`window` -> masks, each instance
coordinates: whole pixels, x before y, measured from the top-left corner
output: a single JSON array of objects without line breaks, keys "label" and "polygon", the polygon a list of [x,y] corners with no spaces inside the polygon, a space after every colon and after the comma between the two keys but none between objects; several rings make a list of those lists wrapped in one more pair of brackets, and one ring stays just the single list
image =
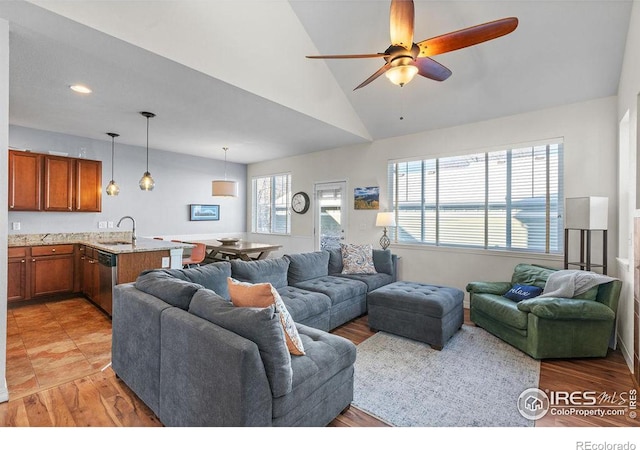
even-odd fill
[{"label": "window", "polygon": [[391,205],[396,215],[397,226],[392,232],[392,238],[401,243],[421,243],[442,246],[459,246],[492,249],[561,253],[563,248],[562,200],[563,196],[562,141],[437,159],[390,162],[388,168]]},{"label": "window", "polygon": [[260,177],[252,179],[253,185],[253,222],[252,231],[257,233],[290,234],[290,214],[289,214],[291,191],[291,179],[290,174],[284,174],[265,177]]}]

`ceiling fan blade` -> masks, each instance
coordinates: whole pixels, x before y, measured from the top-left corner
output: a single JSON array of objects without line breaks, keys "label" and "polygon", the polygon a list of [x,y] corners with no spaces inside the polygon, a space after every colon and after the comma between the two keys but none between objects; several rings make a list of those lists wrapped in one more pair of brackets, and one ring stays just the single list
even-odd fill
[{"label": "ceiling fan blade", "polygon": [[354,91],[367,85],[373,81],[388,70],[391,66],[388,62],[372,75],[355,88],[354,87]]},{"label": "ceiling fan blade", "polygon": [[437,55],[457,50],[503,36],[515,30],[518,25],[518,19],[514,17],[498,20],[467,28],[422,41],[416,44],[420,47],[419,57],[424,57]]},{"label": "ceiling fan blade", "polygon": [[436,61],[432,59],[427,57],[417,58],[413,64],[419,69],[418,74],[424,77],[437,81],[443,81],[450,77],[452,74],[451,70]]},{"label": "ceiling fan blade", "polygon": [[392,0],[390,10],[390,37],[392,46],[401,46],[410,51],[413,45],[414,23],[414,5],[413,0]]},{"label": "ceiling fan blade", "polygon": [[376,53],[374,54],[361,54],[339,55],[324,55],[310,56],[306,56],[306,58],[315,59],[345,59],[368,58],[372,58],[388,56],[386,53]]}]

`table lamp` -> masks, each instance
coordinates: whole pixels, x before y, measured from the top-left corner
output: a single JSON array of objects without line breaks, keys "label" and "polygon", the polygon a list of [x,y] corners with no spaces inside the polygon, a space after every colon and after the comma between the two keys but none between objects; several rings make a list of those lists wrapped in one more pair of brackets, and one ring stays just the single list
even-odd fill
[{"label": "table lamp", "polygon": [[377,214],[376,221],[376,227],[383,227],[383,234],[379,242],[383,250],[386,250],[390,244],[390,240],[387,235],[387,227],[396,227],[395,216],[393,212],[381,212]]}]

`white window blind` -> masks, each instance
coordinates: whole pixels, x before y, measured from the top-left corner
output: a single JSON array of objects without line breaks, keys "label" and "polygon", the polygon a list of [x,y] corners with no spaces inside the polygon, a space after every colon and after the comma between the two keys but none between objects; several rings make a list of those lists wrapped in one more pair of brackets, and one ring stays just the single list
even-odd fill
[{"label": "white window blind", "polygon": [[396,162],[389,162],[389,194],[398,225],[392,231],[392,237],[396,242],[497,249],[519,250],[561,254],[563,247],[562,200],[563,196],[562,163],[562,142],[553,142],[502,150],[434,159]]},{"label": "white window blind", "polygon": [[286,234],[290,234],[290,216],[289,212],[291,193],[291,179],[290,174],[277,175],[264,177],[257,177],[252,179],[253,189],[253,212],[252,231],[257,233]]}]

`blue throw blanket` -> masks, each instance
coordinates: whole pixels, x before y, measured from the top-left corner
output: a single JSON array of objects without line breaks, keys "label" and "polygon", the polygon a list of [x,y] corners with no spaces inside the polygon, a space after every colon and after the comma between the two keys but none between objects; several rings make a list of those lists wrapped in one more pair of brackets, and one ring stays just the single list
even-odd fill
[{"label": "blue throw blanket", "polygon": [[617,280],[614,278],[593,272],[580,270],[559,270],[552,273],[547,279],[543,293],[538,297],[549,297],[572,298],[585,292],[595,286]]}]

